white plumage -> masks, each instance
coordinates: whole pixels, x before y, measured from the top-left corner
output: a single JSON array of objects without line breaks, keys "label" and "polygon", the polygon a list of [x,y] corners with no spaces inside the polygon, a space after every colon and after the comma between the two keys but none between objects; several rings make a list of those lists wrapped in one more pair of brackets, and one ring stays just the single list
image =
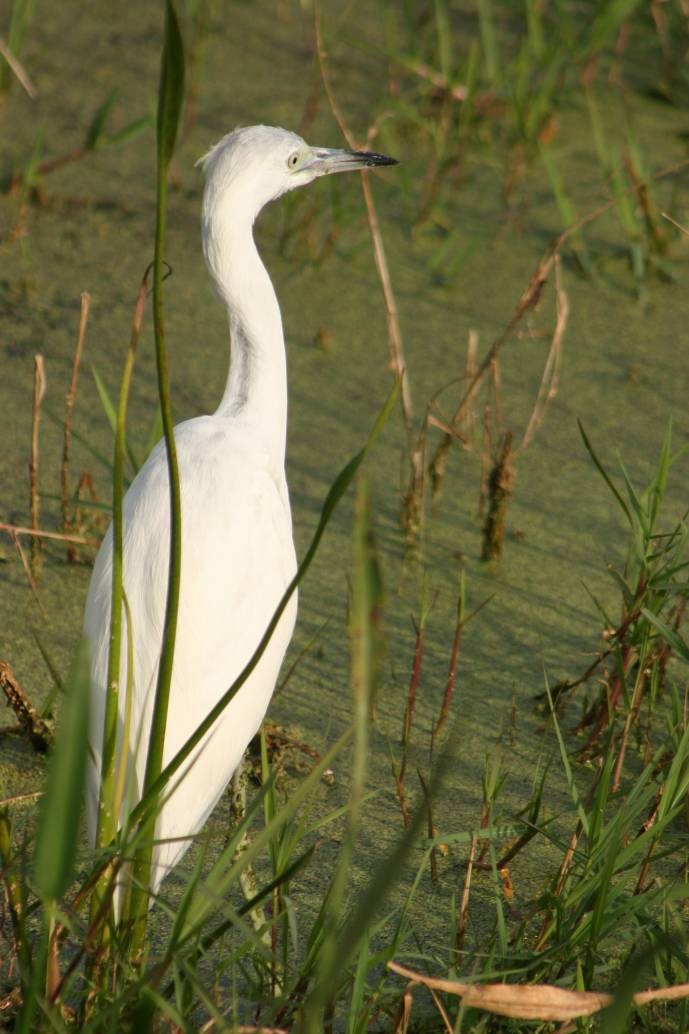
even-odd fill
[{"label": "white plumage", "polygon": [[[287,410],[286,360],[280,311],[272,284],[255,247],[251,227],[264,204],[324,174],[394,161],[378,154],[311,148],[299,136],[282,129],[258,126],[237,130],[222,139],[203,160],[206,178],[202,210],[202,237],[206,263],[217,292],[229,312],[232,362],[226,388],[216,413],[186,421],[175,429],[182,502],[182,562],[178,622],[163,765],[177,752],[248,662],[296,568],[287,485],[284,472]],[[131,731],[128,747],[131,768],[130,801],[136,804],[143,783],[164,622],[169,556],[169,491],[164,442],[159,442],[134,480],[124,500],[124,588],[131,612],[134,650]],[[295,622],[297,602],[295,593],[255,670],[197,749],[157,817],[152,890],[186,850],[219,799],[265,714]],[[92,673],[91,746],[87,809],[91,839],[95,840],[108,660],[113,533],[109,529],[95,561],[83,625],[91,650]],[[127,659],[123,645],[120,670],[119,714],[120,736],[124,718]]]}]

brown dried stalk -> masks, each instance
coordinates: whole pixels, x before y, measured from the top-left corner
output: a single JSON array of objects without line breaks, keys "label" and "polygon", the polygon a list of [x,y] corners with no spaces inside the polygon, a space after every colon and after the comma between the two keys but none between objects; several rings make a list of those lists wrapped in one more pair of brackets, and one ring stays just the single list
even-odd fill
[{"label": "brown dried stalk", "polygon": [[[433,840],[437,833],[433,820],[432,801],[428,784],[420,769],[417,766],[417,773],[423,793],[427,811],[427,833],[429,840]],[[435,846],[431,847],[430,861],[431,877],[433,882],[437,882],[438,878],[437,857],[437,850]]]},{"label": "brown dried stalk", "polygon": [[455,949],[458,956],[462,951],[466,933],[471,882],[478,841],[476,836],[472,835],[461,900],[455,942]]},{"label": "brown dried stalk", "polygon": [[[408,436],[411,438],[413,427],[412,403],[396,302],[392,288],[384,247],[370,185],[370,178],[366,169],[361,169],[361,179],[376,267],[384,297],[388,333],[389,365],[400,383],[400,397],[403,417]],[[334,117],[349,147],[355,150],[357,145],[334,95],[326,63],[327,53],[324,47],[321,30],[320,5],[318,0],[314,3],[314,21],[317,53],[323,85]],[[367,133],[367,146],[371,145],[377,131],[375,124]]]},{"label": "brown dried stalk", "polygon": [[399,772],[395,772],[396,789],[403,817],[404,825],[408,828],[411,822],[411,818],[406,801],[405,780],[409,745],[416,704],[416,699],[421,669],[425,628],[425,601],[422,601],[420,620],[418,625],[414,622],[416,632],[413,661],[403,722],[402,737],[402,754]]},{"label": "brown dried stalk", "polygon": [[464,417],[467,409],[473,401],[482,380],[504,345],[512,335],[517,326],[526,313],[537,306],[538,302],[554,261],[554,255],[564,241],[559,237],[558,240],[542,258],[521,295],[510,319],[504,330],[492,344],[483,358],[470,381],[461,399],[451,422],[452,426],[459,424]]},{"label": "brown dried stalk", "polygon": [[456,101],[463,101],[467,99],[468,93],[466,86],[452,83],[446,76],[421,61],[413,59],[402,59],[400,63],[406,69],[419,77],[428,81],[441,92]]},{"label": "brown dried stalk", "polygon": [[0,37],[0,56],[5,60],[18,81],[28,95],[32,100],[36,99],[37,93],[36,89],[26,71],[20,61],[12,52],[8,46],[4,38]]},{"label": "brown dried stalk", "polygon": [[67,534],[56,532],[52,532],[39,529],[29,528],[4,522],[0,522],[0,530],[7,533],[13,538],[16,536],[28,536],[42,538],[96,547],[100,544],[95,540],[91,540],[78,535]]},{"label": "brown dried stalk", "polygon": [[40,716],[15,676],[9,663],[0,659],[0,689],[5,695],[8,705],[12,708],[21,727],[27,735],[33,747],[41,753],[45,753],[53,743],[53,734],[51,728]]},{"label": "brown dried stalk", "polygon": [[488,561],[497,559],[501,556],[504,540],[507,507],[513,491],[516,474],[513,461],[512,442],[512,433],[508,432],[503,436],[496,460],[488,480],[489,507],[483,530],[482,560]]},{"label": "brown dried stalk", "polygon": [[14,795],[0,800],[0,809],[14,804],[27,802],[28,800],[34,801],[42,797],[44,791],[34,791],[29,793]]},{"label": "brown dried stalk", "polygon": [[561,258],[557,253],[554,257],[556,305],[556,324],[534,407],[521,442],[514,452],[521,452],[527,448],[544,418],[547,407],[557,393],[562,354],[562,343],[569,316],[569,301],[561,282]]},{"label": "brown dried stalk", "polygon": [[[461,420],[456,412],[446,427],[441,427],[440,422],[430,417],[429,422],[442,429],[444,433],[429,465],[432,487],[432,505],[434,506],[440,494],[449,451],[454,439],[458,437],[463,443],[470,443],[472,438],[476,419],[475,410],[469,405],[465,410]],[[476,372],[476,359],[478,343],[478,333],[471,328],[468,334],[467,357],[463,382],[472,381]]]},{"label": "brown dried stalk", "polygon": [[[439,978],[432,978],[391,961],[386,966],[392,971],[415,983],[421,984],[427,988],[456,995],[462,998],[464,1007],[481,1009],[489,1013],[518,1019],[548,1021],[564,1021],[592,1015],[614,1003],[614,995],[603,992],[569,991],[553,985],[541,984],[524,985],[503,983],[495,984],[473,984]],[[689,983],[635,993],[632,999],[635,1005],[640,1006],[656,1001],[668,1001],[679,1000],[689,997]]]},{"label": "brown dried stalk", "polygon": [[[78,378],[90,305],[90,296],[88,292],[82,292],[79,325],[69,388],[66,393],[65,414],[61,471],[61,495],[63,526],[63,530],[66,534],[73,530],[73,523],[70,519],[69,510],[69,455],[72,432],[72,420],[78,382]],[[74,544],[70,543],[67,547],[67,558],[71,563],[77,559],[77,553]]]},{"label": "brown dried stalk", "polygon": [[438,718],[432,729],[430,747],[431,760],[433,755],[436,740],[448,718],[455,686],[458,656],[461,635],[464,623],[464,573],[463,568],[460,573],[455,627],[447,679],[440,711]]},{"label": "brown dried stalk", "polygon": [[10,532],[10,535],[23,567],[30,590],[39,608],[45,617],[46,612],[39,595],[37,585],[33,576],[30,563],[23,549],[18,534]]},{"label": "brown dried stalk", "polygon": [[[46,388],[45,369],[43,357],[40,353],[34,357],[34,367],[32,413],[32,423],[31,456],[29,468],[30,480],[30,516],[32,529],[37,529],[39,525],[40,509],[38,486],[40,409]],[[40,555],[42,547],[38,537],[32,539],[31,546],[31,568],[34,579],[38,577],[40,570]]]}]

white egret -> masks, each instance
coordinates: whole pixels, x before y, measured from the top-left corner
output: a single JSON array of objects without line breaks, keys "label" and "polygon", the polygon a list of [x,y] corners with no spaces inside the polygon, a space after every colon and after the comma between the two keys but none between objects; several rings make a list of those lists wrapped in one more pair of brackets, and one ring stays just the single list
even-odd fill
[{"label": "white egret", "polygon": [[[256,125],[229,133],[202,159],[206,179],[202,205],[202,238],[205,260],[217,293],[228,309],[232,360],[225,390],[217,412],[186,421],[175,428],[180,477],[182,514],[182,562],[177,634],[163,760],[166,765],[239,674],[252,655],[296,567],[287,484],[284,472],[287,410],[286,360],[281,315],[274,289],[253,241],[252,225],[264,204],[323,175],[396,162],[380,154],[310,147],[294,132]],[[130,801],[137,803],[143,782],[164,623],[169,551],[169,494],[165,444],[159,441],[134,480],[124,499],[124,588],[130,609],[133,638],[133,687],[129,743],[126,748],[131,778]],[[158,814],[151,884],[153,890],[184,853],[214,807],[263,719],[296,620],[296,594],[286,609],[260,662],[200,746]],[[113,530],[106,535],[94,564],[83,625],[91,649],[92,721],[87,814],[91,838],[95,840],[109,646]],[[120,687],[127,685],[126,646],[121,649]],[[119,691],[120,741],[124,722],[125,692]]]}]

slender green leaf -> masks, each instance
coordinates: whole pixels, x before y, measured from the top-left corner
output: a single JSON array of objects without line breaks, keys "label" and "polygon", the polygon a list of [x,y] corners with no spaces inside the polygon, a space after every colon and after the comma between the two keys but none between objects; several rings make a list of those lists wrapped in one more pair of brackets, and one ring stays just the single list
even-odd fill
[{"label": "slender green leaf", "polygon": [[94,150],[100,143],[104,128],[109,114],[116,100],[118,91],[115,87],[110,93],[104,102],[97,110],[87,131],[84,146],[88,150]]},{"label": "slender green leaf", "polygon": [[[113,434],[117,435],[117,409],[107,388],[94,366],[91,366],[92,373],[99,397],[102,406]],[[140,465],[137,458],[126,439],[125,438],[124,445],[128,459],[134,474],[138,471]]]},{"label": "slender green leaf", "polygon": [[633,526],[633,520],[627,505],[605,470],[584,430],[582,423],[579,419],[577,423],[585,446],[594,464],[617,500],[629,522],[630,526]]},{"label": "slender green leaf", "polygon": [[158,159],[160,166],[166,170],[173,153],[184,95],[184,49],[175,8],[171,0],[166,0],[165,38],[161,65],[157,125]]},{"label": "slender green leaf", "polygon": [[79,821],[85,784],[88,753],[89,667],[88,646],[83,638],[78,644],[71,670],[66,683],[65,701],[54,753],[50,761],[44,797],[41,803],[34,859],[34,872],[37,888],[45,899],[55,900],[65,893],[72,877],[79,836]]},{"label": "slender green leaf", "polygon": [[[165,30],[161,64],[157,119],[156,225],[153,270],[153,311],[158,392],[165,440],[169,483],[170,513],[170,543],[168,581],[162,646],[153,709],[144,780],[144,791],[150,794],[161,773],[176,638],[181,576],[181,544],[182,540],[180,483],[170,395],[163,311],[163,291],[168,169],[174,148],[184,93],[184,51],[174,4],[166,0]],[[153,815],[147,814],[142,846],[137,853],[134,865],[135,886],[131,900],[132,915],[135,919],[133,944],[135,953],[141,952],[144,940],[148,911],[148,889],[152,856]]]}]

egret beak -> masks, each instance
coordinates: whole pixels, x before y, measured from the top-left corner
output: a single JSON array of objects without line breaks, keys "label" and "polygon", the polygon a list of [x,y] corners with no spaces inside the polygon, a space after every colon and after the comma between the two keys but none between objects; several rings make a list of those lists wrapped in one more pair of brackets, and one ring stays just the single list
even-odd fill
[{"label": "egret beak", "polygon": [[337,149],[313,148],[311,158],[305,167],[319,176],[377,166],[389,166],[398,164],[396,159],[374,152],[356,151]]}]

